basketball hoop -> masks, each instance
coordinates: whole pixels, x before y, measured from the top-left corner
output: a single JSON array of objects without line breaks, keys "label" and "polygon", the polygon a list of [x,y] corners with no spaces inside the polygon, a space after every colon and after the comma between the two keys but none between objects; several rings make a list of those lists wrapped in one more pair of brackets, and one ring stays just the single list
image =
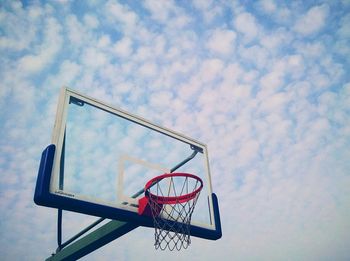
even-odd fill
[{"label": "basketball hoop", "polygon": [[145,197],[139,200],[139,214],[148,215],[152,216],[153,218],[155,230],[155,248],[164,250],[167,248],[172,251],[173,249],[181,250],[181,248],[187,248],[190,244],[190,227],[192,214],[201,190],[203,187],[203,181],[198,177],[192,174],[184,173],[171,173],[169,174],[164,174],[156,177],[147,182],[145,186]]}]

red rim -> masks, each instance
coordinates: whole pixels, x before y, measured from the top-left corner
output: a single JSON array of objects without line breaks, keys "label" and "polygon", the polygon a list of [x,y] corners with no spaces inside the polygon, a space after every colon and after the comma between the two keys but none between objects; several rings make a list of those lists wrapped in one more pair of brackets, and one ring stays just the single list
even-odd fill
[{"label": "red rim", "polygon": [[[151,198],[159,204],[170,204],[183,203],[188,201],[196,197],[196,195],[200,192],[203,187],[203,183],[202,179],[195,175],[187,173],[168,173],[155,177],[147,182],[145,186],[145,191],[148,191],[148,193],[146,193],[146,197]],[[200,186],[197,189],[190,193],[184,195],[178,196],[160,196],[153,194],[147,190],[151,187],[154,182],[158,181],[158,182],[165,178],[169,178],[171,177],[186,177],[195,179],[200,182]]]}]

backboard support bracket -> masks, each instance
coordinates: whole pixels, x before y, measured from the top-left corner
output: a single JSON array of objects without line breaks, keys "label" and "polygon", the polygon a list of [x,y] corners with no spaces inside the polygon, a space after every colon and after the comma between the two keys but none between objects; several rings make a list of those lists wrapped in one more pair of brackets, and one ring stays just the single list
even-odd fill
[{"label": "backboard support bracket", "polygon": [[[138,225],[134,223],[129,222],[125,222],[114,220],[112,220],[85,236],[78,240],[72,243],[58,252],[54,254],[50,257],[45,260],[48,261],[71,260],[76,260],[92,252],[118,238],[138,227]],[[217,207],[217,211],[214,216],[216,220],[216,227],[218,238],[222,236],[221,227],[220,216],[218,206],[218,200],[215,194],[213,193],[212,197],[215,207]]]},{"label": "backboard support bracket", "polygon": [[101,227],[92,232],[80,239],[72,243],[45,260],[47,261],[70,260],[76,260],[88,254],[105,245],[129,232],[138,227],[135,223],[112,220]]}]

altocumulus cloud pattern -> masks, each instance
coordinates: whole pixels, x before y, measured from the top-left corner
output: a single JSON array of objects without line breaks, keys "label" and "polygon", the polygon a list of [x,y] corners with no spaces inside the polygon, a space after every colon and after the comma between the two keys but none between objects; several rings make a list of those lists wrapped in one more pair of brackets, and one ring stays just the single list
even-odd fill
[{"label": "altocumulus cloud pattern", "polygon": [[[2,260],[43,260],[56,249],[56,210],[35,206],[32,199],[41,151],[50,141],[60,86],[65,85],[208,144],[214,191],[219,197],[224,238],[218,241],[208,241],[194,238],[190,248],[179,253],[154,251],[152,229],[140,228],[88,256],[83,260],[140,260],[146,257],[155,260],[350,260],[350,88],[349,66],[350,58],[350,2],[346,0],[330,1],[199,1],[97,1],[5,1],[0,2],[0,174],[0,251]],[[68,238],[96,218],[64,212],[64,238]]]}]

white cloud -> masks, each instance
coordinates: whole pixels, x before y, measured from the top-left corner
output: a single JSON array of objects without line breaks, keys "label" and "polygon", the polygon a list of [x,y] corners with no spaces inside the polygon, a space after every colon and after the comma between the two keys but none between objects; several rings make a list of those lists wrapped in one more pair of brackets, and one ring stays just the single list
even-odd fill
[{"label": "white cloud", "polygon": [[216,53],[223,55],[227,55],[231,54],[235,46],[236,33],[234,31],[230,30],[221,29],[217,29],[211,33],[211,35],[208,40],[207,44],[207,48],[213,52]]},{"label": "white cloud", "polygon": [[130,56],[133,50],[132,45],[132,40],[126,36],[119,41],[114,44],[113,48],[113,52],[117,55],[122,57],[126,57]]},{"label": "white cloud", "polygon": [[151,12],[152,18],[158,21],[162,22],[166,22],[170,17],[175,10],[176,8],[173,1],[160,2],[158,1],[150,0],[146,0],[144,4],[147,9]]},{"label": "white cloud", "polygon": [[[204,91],[198,96],[197,101],[201,108],[202,107],[207,107],[211,108],[209,110],[205,110],[206,112],[210,112],[210,113],[214,112],[214,107],[219,100],[220,97],[218,91],[213,89],[209,89]],[[208,115],[206,116],[210,116],[212,115]]]},{"label": "white cloud", "polygon": [[151,17],[158,22],[162,23],[163,24],[167,24],[167,26],[177,28],[181,28],[187,25],[191,21],[190,17],[185,14],[181,9],[181,8],[177,6],[175,2],[171,0],[169,1],[160,2],[155,0],[148,0],[144,2],[144,4],[145,8],[151,13]]},{"label": "white cloud", "polygon": [[65,60],[61,65],[59,73],[59,76],[60,82],[58,83],[59,82],[53,83],[59,85],[71,86],[74,81],[77,77],[78,75],[81,71],[81,67],[76,63],[69,60]]},{"label": "white cloud", "polygon": [[284,75],[279,71],[273,71],[263,76],[260,80],[260,85],[263,91],[266,92],[270,93],[274,92],[282,87],[283,81],[283,77]]},{"label": "white cloud", "polygon": [[158,71],[158,65],[152,62],[147,62],[140,66],[139,71],[140,76],[147,77],[145,78],[157,76],[156,75]]},{"label": "white cloud", "polygon": [[158,56],[160,56],[164,55],[164,54],[166,47],[167,40],[166,39],[164,36],[158,36],[154,38],[151,44],[152,44],[153,48],[153,53]]},{"label": "white cloud", "polygon": [[39,55],[28,55],[20,59],[19,64],[19,68],[21,71],[25,71],[29,73],[35,73],[40,71],[43,69],[47,62],[45,58]]},{"label": "white cloud", "polygon": [[107,15],[107,17],[111,23],[121,23],[125,30],[124,32],[130,34],[135,33],[139,19],[136,13],[131,10],[130,9],[127,5],[124,5],[114,1],[108,1],[105,5],[105,12]]},{"label": "white cloud", "polygon": [[44,11],[41,7],[37,6],[30,7],[26,11],[23,7],[19,2],[13,2],[11,7],[15,9],[15,13],[0,11],[0,19],[1,27],[3,32],[0,38],[0,48],[17,51],[26,50],[31,48],[31,46],[36,39],[38,28],[34,26],[35,23],[39,23],[43,15]]},{"label": "white cloud", "polygon": [[46,25],[44,36],[44,41],[42,45],[36,48],[38,53],[34,55],[30,54],[23,57],[18,61],[18,69],[26,73],[36,73],[44,69],[48,65],[53,62],[54,57],[56,56],[62,45],[61,27],[57,20],[53,18],[49,18]]},{"label": "white cloud", "polygon": [[350,24],[350,14],[347,14],[349,15],[343,17],[340,21],[340,27],[337,32],[338,34],[341,38],[345,38],[349,39],[350,37],[350,30],[348,25]]},{"label": "white cloud", "polygon": [[224,80],[227,84],[232,85],[236,83],[240,78],[244,72],[243,70],[238,63],[233,63],[235,64],[230,64],[226,66],[223,72],[223,76]]},{"label": "white cloud", "polygon": [[280,28],[272,33],[273,34],[265,34],[261,36],[261,40],[260,41],[262,46],[263,46],[269,50],[269,52],[276,52],[280,50],[280,48],[291,42],[293,38],[291,34],[287,32],[284,28]]},{"label": "white cloud", "polygon": [[103,66],[107,64],[108,59],[105,53],[102,52],[95,48],[89,48],[85,49],[81,56],[81,60],[84,66],[86,66],[89,68],[98,68]]},{"label": "white cloud", "polygon": [[171,92],[167,91],[161,91],[155,93],[150,96],[150,101],[151,105],[158,109],[163,110],[169,107],[170,106],[172,106],[172,100],[173,96]]},{"label": "white cloud", "polygon": [[325,25],[329,10],[328,6],[324,4],[325,5],[315,6],[308,10],[308,12],[297,20],[294,26],[294,30],[299,33],[304,35],[308,35],[319,32],[324,26]]},{"label": "white cloud", "polygon": [[244,59],[257,67],[257,68],[261,69],[266,67],[269,63],[271,63],[269,54],[267,48],[262,47],[259,45],[254,45],[252,46],[246,47],[242,47],[242,46],[239,48],[237,53]]},{"label": "white cloud", "polygon": [[259,148],[259,144],[257,141],[253,140],[247,140],[249,141],[244,141],[244,142],[238,152],[238,154],[236,160],[236,164],[239,166],[243,166],[247,164],[256,157],[257,157],[258,150]]},{"label": "white cloud", "polygon": [[68,0],[57,0],[58,3],[65,5],[69,4],[71,2]]},{"label": "white cloud", "polygon": [[350,61],[350,47],[347,41],[345,40],[339,40],[341,41],[337,41],[334,46],[334,51],[338,53],[343,57],[349,61]]},{"label": "white cloud", "polygon": [[193,3],[194,6],[199,9],[204,10],[208,9],[212,6],[213,2],[212,0],[205,1],[201,0],[194,0]]},{"label": "white cloud", "polygon": [[121,82],[123,83],[119,83],[114,87],[116,88],[113,88],[112,92],[115,98],[113,99],[115,99],[122,94],[133,92],[136,92],[134,91],[134,87],[131,83],[127,82]]},{"label": "white cloud", "polygon": [[135,50],[135,54],[132,58],[139,62],[145,61],[149,59],[153,58],[152,53],[152,48],[148,46],[141,46]]},{"label": "white cloud", "polygon": [[74,46],[80,46],[87,42],[88,36],[87,30],[85,29],[84,25],[80,23],[75,15],[68,15],[65,20],[65,29],[67,30],[68,34],[67,36],[69,40],[73,45]]},{"label": "white cloud", "polygon": [[171,26],[169,27],[179,28],[183,28],[187,26],[188,24],[192,22],[191,18],[189,18],[191,17],[183,14],[181,15],[177,15],[172,21],[172,23],[168,24]]},{"label": "white cloud", "polygon": [[293,55],[286,57],[286,69],[288,74],[294,76],[292,77],[297,78],[299,79],[304,73],[305,68],[304,64],[304,60],[302,56],[300,55]]},{"label": "white cloud", "polygon": [[280,8],[282,9],[278,12],[278,16],[277,16],[280,21],[288,22],[289,21],[293,18],[291,18],[292,14],[293,14],[291,9],[287,8]]},{"label": "white cloud", "polygon": [[99,25],[99,21],[97,17],[95,15],[91,14],[85,14],[83,18],[84,22],[86,25],[88,27],[92,29],[96,29]]},{"label": "white cloud", "polygon": [[261,112],[266,113],[273,113],[273,112],[282,114],[284,109],[286,109],[289,101],[290,101],[290,95],[286,93],[278,93],[265,97],[261,97],[262,99],[259,109]]},{"label": "white cloud", "polygon": [[258,26],[258,25],[255,18],[252,14],[247,12],[243,12],[243,13],[238,14],[238,16],[234,18],[234,23],[236,30],[244,35],[246,40],[249,42],[253,40],[257,37],[259,31]]},{"label": "white cloud", "polygon": [[193,77],[190,81],[185,83],[178,87],[179,92],[180,94],[180,98],[184,100],[188,100],[189,99],[200,89],[201,85],[197,78],[195,78]]},{"label": "white cloud", "polygon": [[221,72],[224,67],[224,63],[221,60],[217,59],[210,59],[203,61],[199,73],[197,77],[199,78],[202,83],[208,83],[211,81],[215,80],[216,78],[221,76]]},{"label": "white cloud", "polygon": [[320,42],[315,42],[309,43],[301,42],[296,45],[296,47],[298,51],[298,53],[302,54],[305,57],[309,59],[314,58],[318,58],[323,56],[324,54],[325,56],[326,50],[324,44]]},{"label": "white cloud", "polygon": [[339,63],[335,62],[331,57],[327,56],[324,56],[320,62],[320,63],[322,66],[324,71],[326,72],[333,83],[337,82],[344,74],[345,72],[343,67],[344,66]]},{"label": "white cloud", "polygon": [[207,1],[199,0],[194,0],[193,3],[194,6],[201,11],[206,23],[210,23],[216,18],[221,16],[219,15],[222,15],[223,10],[222,6],[218,5],[217,4],[216,2],[211,0]]},{"label": "white cloud", "polygon": [[276,7],[277,8],[275,3],[274,0],[260,0],[259,3],[261,7],[262,7],[264,11],[268,13],[272,13],[276,11]]}]

